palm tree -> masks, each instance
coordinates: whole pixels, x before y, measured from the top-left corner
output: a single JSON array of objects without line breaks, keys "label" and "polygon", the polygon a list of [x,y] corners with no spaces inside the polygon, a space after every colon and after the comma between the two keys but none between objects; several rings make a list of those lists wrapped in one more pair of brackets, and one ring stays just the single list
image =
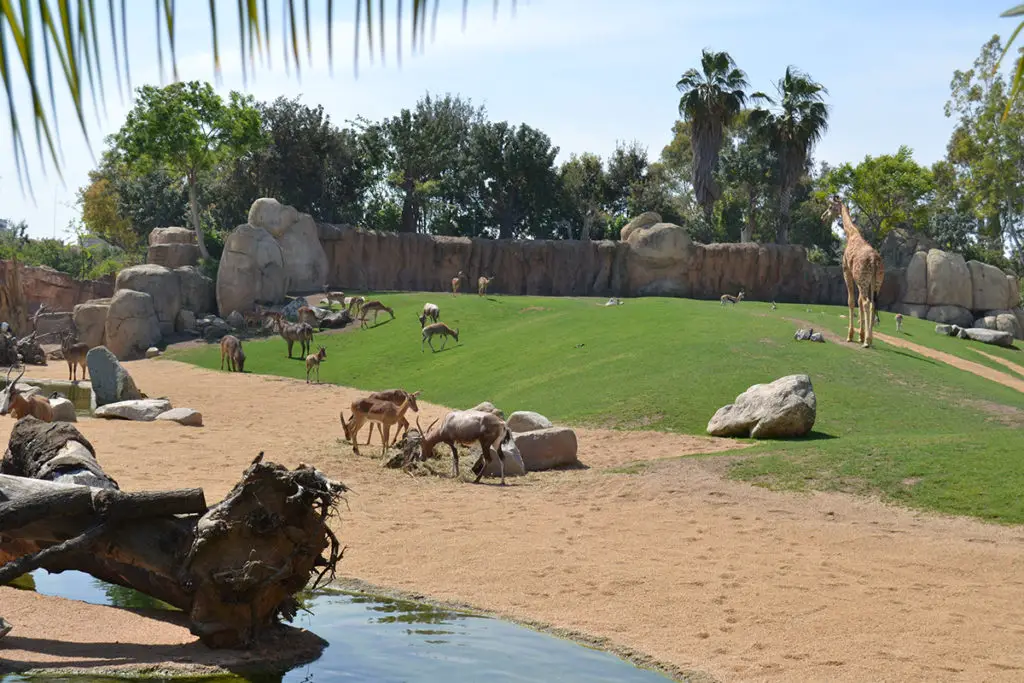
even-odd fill
[{"label": "palm tree", "polygon": [[693,153],[693,183],[696,200],[703,207],[706,219],[710,222],[714,204],[721,193],[713,177],[716,168],[723,139],[723,131],[742,110],[745,103],[748,84],[745,73],[736,67],[735,62],[727,52],[714,52],[703,49],[700,70],[692,68],[684,73],[675,86],[682,94],[679,103],[679,113],[691,126],[691,145]]},{"label": "palm tree", "polygon": [[[1016,62],[1014,75],[1011,85],[1011,91],[1003,115],[1003,122],[1008,117],[1013,103],[1024,85],[1024,54],[1019,54]],[[998,71],[1004,58],[1008,53],[1013,43],[1024,28],[1024,21],[1021,21],[1009,39],[1002,54],[996,63],[993,72]],[[1024,3],[1006,11],[999,16],[1007,18],[1024,16]]]},{"label": "palm tree", "polygon": [[[41,158],[45,148],[62,180],[54,85],[65,82],[82,132],[89,144],[84,112],[84,101],[87,89],[98,104],[106,99],[103,76],[103,49],[109,44],[114,63],[118,93],[122,93],[122,82],[131,97],[130,58],[127,47],[127,1],[99,3],[94,0],[21,0],[17,2],[0,2],[0,81],[6,94],[18,178],[24,188],[26,155],[23,133],[25,128],[15,106],[15,81],[24,76],[32,111],[31,120]],[[254,68],[255,55],[269,59],[271,35],[269,0],[238,0],[238,23],[244,80]],[[297,0],[282,0],[284,17],[280,31],[284,40],[285,69],[294,68],[297,77],[300,73],[303,42],[308,59],[312,59],[311,13],[309,0],[301,2],[301,13],[296,11]],[[365,27],[372,62],[376,33],[382,62],[385,55],[385,0],[355,0],[355,67],[358,73],[360,31]],[[401,64],[403,10],[411,4],[412,50],[425,43],[427,16],[431,16],[435,28],[440,0],[394,0],[397,58]],[[155,7],[157,25],[160,33],[156,47],[161,74],[164,68],[164,49],[168,50],[173,80],[177,81],[174,0],[157,0]],[[216,3],[209,0],[215,78],[220,76],[220,57]],[[334,0],[324,0],[326,13],[328,63],[333,64],[333,40]],[[108,19],[111,36],[101,41],[97,27],[106,25]],[[469,0],[463,0],[463,27],[464,31]],[[41,45],[46,61],[39,64],[38,49]],[[52,114],[48,115],[44,109],[48,99]],[[106,4],[108,17],[100,16]],[[517,1],[509,0],[514,13]],[[495,17],[499,2],[494,0]]]},{"label": "palm tree", "polygon": [[790,209],[793,190],[805,172],[805,166],[813,148],[827,130],[829,111],[822,99],[827,90],[813,79],[791,66],[786,69],[785,76],[776,83],[777,99],[759,92],[752,95],[751,99],[760,102],[767,102],[773,109],[757,107],[749,114],[749,122],[753,129],[764,135],[775,154],[779,180],[779,222],[776,241],[781,244],[787,244],[790,224]]}]

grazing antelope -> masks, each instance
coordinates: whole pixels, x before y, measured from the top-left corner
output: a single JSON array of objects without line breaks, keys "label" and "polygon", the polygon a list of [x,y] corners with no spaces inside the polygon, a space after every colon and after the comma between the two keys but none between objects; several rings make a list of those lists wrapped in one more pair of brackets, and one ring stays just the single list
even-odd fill
[{"label": "grazing antelope", "polygon": [[220,339],[221,357],[221,370],[224,369],[225,359],[227,362],[227,368],[229,372],[244,372],[245,355],[242,348],[241,341],[236,337],[232,335],[226,335]]},{"label": "grazing antelope", "polygon": [[424,327],[428,318],[437,323],[439,316],[439,308],[437,305],[430,303],[425,303],[422,312],[418,318],[421,324],[421,329]]},{"label": "grazing antelope", "polygon": [[288,349],[288,358],[292,358],[293,343],[300,342],[300,358],[309,354],[311,344],[313,337],[313,329],[308,323],[292,323],[286,322],[280,312],[267,313],[272,320],[275,332],[277,333],[286,341]]},{"label": "grazing antelope", "polygon": [[487,288],[492,281],[496,278],[493,276],[489,278],[485,276],[481,276],[478,280],[478,292],[479,296],[485,296]]},{"label": "grazing antelope", "polygon": [[453,452],[453,477],[459,478],[459,459],[456,444],[469,445],[476,442],[480,443],[484,464],[473,483],[479,483],[487,464],[493,458],[489,450],[493,444],[499,458],[501,477],[501,485],[505,486],[504,467],[504,453],[501,448],[512,440],[512,434],[503,420],[490,412],[469,410],[449,412],[439,426],[435,428],[436,420],[431,424],[421,441],[423,460],[433,457],[433,452],[436,444],[447,443]]},{"label": "grazing antelope", "polygon": [[382,311],[387,311],[393,320],[395,316],[392,309],[378,300],[372,300],[366,302],[362,305],[360,313],[361,327],[366,327],[366,321],[367,315],[372,311],[374,315],[374,323],[376,326],[378,314]]},{"label": "grazing antelope", "polygon": [[26,397],[21,394],[16,386],[25,373],[24,366],[18,376],[11,382],[10,375],[13,368],[8,369],[6,377],[6,387],[0,391],[0,416],[10,414],[14,419],[19,420],[26,416],[31,415],[44,422],[53,422],[53,412],[48,399],[38,394]]},{"label": "grazing antelope", "polygon": [[313,354],[307,355],[305,360],[306,366],[306,383],[310,383],[310,373],[314,368],[316,371],[317,383],[320,383],[319,374],[319,368],[321,363],[326,357],[326,349],[321,345],[317,353]]},{"label": "grazing antelope", "polygon": [[87,373],[86,356],[89,350],[89,346],[84,343],[72,343],[76,336],[73,330],[68,330],[61,336],[61,347],[62,353],[68,365],[69,373],[69,380],[77,383],[77,368],[81,367],[83,374],[83,382],[87,377]]},{"label": "grazing antelope", "polygon": [[744,291],[741,289],[737,296],[733,296],[728,294],[723,294],[720,299],[722,305],[731,304],[735,304],[740,301],[744,300]]},{"label": "grazing antelope", "polygon": [[461,283],[464,273],[460,270],[456,276],[452,278],[451,283],[452,291],[452,295],[455,296],[457,295],[461,287]]},{"label": "grazing antelope", "polygon": [[903,316],[900,312],[895,315],[895,320],[897,329],[897,333],[902,333],[902,328]]},{"label": "grazing antelope", "polygon": [[253,309],[243,314],[244,324],[245,330],[247,331],[255,324],[257,331],[263,328],[266,316],[265,308],[255,303]]},{"label": "grazing antelope", "polygon": [[344,305],[350,314],[358,314],[361,308],[366,301],[364,297],[360,296],[349,296],[344,298]]},{"label": "grazing antelope", "polygon": [[457,327],[454,331],[443,322],[437,322],[422,328],[421,352],[425,351],[423,347],[424,343],[428,344],[434,352],[438,351],[432,346],[432,337],[438,335],[443,338],[441,350],[445,348],[446,343],[449,336],[453,337],[457,343],[459,340],[459,331]]},{"label": "grazing antelope", "polygon": [[771,310],[773,311],[777,310],[777,306],[775,302],[773,300],[771,303]]},{"label": "grazing antelope", "polygon": [[329,291],[328,285],[325,283],[323,290],[324,296],[329,305],[336,303],[341,307],[344,307],[346,299],[344,292],[340,291]]},{"label": "grazing antelope", "polygon": [[[421,392],[410,393],[403,389],[391,389],[372,393],[364,399],[354,402],[353,406],[367,400],[388,401],[399,407],[407,397],[410,401],[410,409],[414,412],[418,412],[418,406],[416,398]],[[397,429],[392,440],[393,445],[399,438],[399,434],[404,434],[408,432],[409,424],[403,416],[398,422],[399,429]],[[356,436],[349,433],[349,428],[352,424],[351,419],[347,426],[342,411],[342,423],[346,438],[354,441]],[[372,435],[372,426],[365,445],[369,445]],[[377,423],[378,430],[383,440],[384,434]],[[354,415],[356,407],[351,408]]]},{"label": "grazing antelope", "polygon": [[351,420],[346,424],[342,410],[340,416],[344,432],[353,445],[353,452],[359,455],[357,435],[365,422],[377,423],[383,432],[382,445],[382,455],[386,454],[391,426],[397,425],[402,421],[414,398],[419,392],[415,394],[407,395],[399,407],[389,401],[366,399],[354,402],[351,406],[352,412]]}]

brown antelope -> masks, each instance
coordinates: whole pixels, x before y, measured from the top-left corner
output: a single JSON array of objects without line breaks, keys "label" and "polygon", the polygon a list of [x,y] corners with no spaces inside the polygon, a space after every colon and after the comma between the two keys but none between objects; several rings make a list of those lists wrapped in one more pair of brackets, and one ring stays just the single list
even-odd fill
[{"label": "brown antelope", "polygon": [[358,314],[365,302],[365,298],[361,296],[350,296],[344,298],[344,305],[351,315]]},{"label": "brown antelope", "polygon": [[459,328],[453,330],[442,322],[437,322],[422,328],[421,352],[424,351],[423,345],[428,344],[434,352],[438,351],[432,346],[432,336],[440,336],[443,338],[441,350],[445,348],[446,343],[449,336],[453,337],[457,343],[459,340]]},{"label": "brown antelope", "polygon": [[900,312],[895,315],[895,319],[897,330],[897,334],[902,333],[902,328],[903,316]]},{"label": "brown antelope", "polygon": [[479,296],[485,296],[487,288],[494,278],[495,280],[494,276],[489,278],[485,276],[481,276],[478,280],[478,292]]},{"label": "brown antelope", "polygon": [[433,457],[433,450],[438,443],[447,443],[453,452],[453,477],[459,478],[459,458],[456,444],[469,445],[479,441],[482,452],[483,466],[473,483],[479,483],[487,464],[492,458],[490,450],[493,444],[499,458],[501,477],[501,485],[505,486],[504,467],[504,453],[501,448],[512,440],[512,434],[503,420],[490,412],[468,410],[449,412],[438,427],[434,427],[436,420],[431,425],[423,436],[421,443],[423,460]]},{"label": "brown antelope", "polygon": [[328,285],[324,284],[324,296],[327,301],[329,306],[336,303],[341,307],[344,307],[346,298],[344,292],[340,291],[329,291]]},{"label": "brown antelope", "polygon": [[723,306],[727,304],[735,304],[740,301],[744,300],[744,292],[742,289],[737,296],[733,296],[728,294],[723,294],[720,299],[722,307]]},{"label": "brown antelope", "polygon": [[374,316],[374,325],[376,325],[378,314],[382,311],[387,311],[393,320],[395,316],[392,309],[378,300],[372,300],[364,303],[361,308],[360,315],[361,327],[366,327],[366,320],[368,313],[373,312]]},{"label": "brown antelope", "polygon": [[350,440],[353,445],[353,452],[359,454],[358,441],[355,437],[365,422],[376,422],[383,429],[382,450],[382,456],[386,453],[391,427],[396,425],[403,419],[406,412],[414,399],[414,395],[408,395],[399,407],[392,402],[369,399],[363,399],[352,404],[353,415],[348,425],[345,423],[343,410],[341,414],[341,422],[346,435],[351,434]]},{"label": "brown antelope", "polygon": [[310,383],[310,374],[312,370],[316,370],[316,378],[317,383],[320,383],[319,374],[320,363],[326,358],[326,349],[321,345],[317,353],[307,355],[305,360],[306,366],[306,383]]},{"label": "brown antelope", "polygon": [[255,303],[253,309],[243,314],[244,324],[245,330],[247,331],[255,324],[258,332],[263,327],[266,316],[266,312],[261,305]]},{"label": "brown antelope", "polygon": [[83,382],[87,377],[87,372],[86,357],[90,347],[84,343],[71,343],[76,336],[73,330],[68,330],[61,336],[61,347],[62,353],[68,365],[69,373],[69,380],[77,382],[77,368],[81,367],[83,374]]},{"label": "brown antelope", "polygon": [[308,323],[287,323],[280,312],[268,313],[272,320],[274,329],[286,342],[288,349],[288,358],[292,358],[293,346],[295,342],[300,342],[300,358],[304,358],[309,352],[313,337],[313,329]]},{"label": "brown antelope", "polygon": [[421,329],[424,327],[428,318],[437,323],[439,316],[439,308],[437,305],[430,303],[425,303],[422,312],[418,318],[421,324]]},{"label": "brown antelope", "polygon": [[[372,393],[364,399],[353,403],[354,406],[361,401],[366,400],[387,401],[399,406],[407,397],[410,401],[410,409],[414,412],[418,412],[418,406],[416,398],[421,392],[410,393],[403,389],[392,389]],[[409,424],[404,416],[398,421],[399,430],[397,428],[391,444],[397,442],[400,433],[404,435],[409,430]],[[342,422],[346,438],[355,441],[355,435],[350,435],[348,427],[352,424],[351,419],[347,427],[342,412]],[[369,445],[373,431],[372,425],[365,445]],[[377,423],[378,430],[382,440],[385,436]],[[356,411],[355,407],[351,407],[352,413]]]},{"label": "brown antelope", "polygon": [[31,415],[44,422],[53,422],[53,412],[48,399],[40,395],[23,396],[16,386],[25,373],[24,366],[18,377],[11,381],[10,376],[12,368],[8,369],[6,377],[6,387],[0,391],[0,417],[9,414],[15,419],[19,420],[24,417]]},{"label": "brown antelope", "polygon": [[465,274],[460,270],[456,276],[452,278],[451,283],[453,297],[457,295],[461,287],[461,281]]},{"label": "brown antelope", "polygon": [[319,322],[315,314],[309,306],[303,305],[297,311],[297,319],[299,324],[308,324],[310,327],[315,329],[319,326]]},{"label": "brown antelope", "polygon": [[225,359],[227,362],[227,370],[230,372],[244,372],[245,355],[242,348],[241,341],[236,337],[232,335],[226,335],[220,339],[221,357],[221,370],[224,369]]}]

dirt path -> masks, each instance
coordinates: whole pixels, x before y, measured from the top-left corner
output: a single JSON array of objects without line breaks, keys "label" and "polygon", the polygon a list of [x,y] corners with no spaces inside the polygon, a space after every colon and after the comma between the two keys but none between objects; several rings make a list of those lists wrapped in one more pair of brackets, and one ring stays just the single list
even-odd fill
[{"label": "dirt path", "polygon": [[[339,440],[338,409],[359,392],[329,385],[309,386],[300,381],[207,371],[165,360],[127,364],[143,391],[204,412],[206,428],[84,420],[78,426],[96,447],[102,464],[128,490],[202,486],[211,502],[224,495],[257,451],[288,466],[311,463],[355,488],[337,532],[348,548],[341,573],[378,585],[486,609],[502,615],[608,639],[612,646],[644,653],[683,670],[705,671],[725,681],[1009,681],[1024,678],[1024,606],[1020,602],[1024,530],[921,514],[846,495],[777,493],[721,478],[722,458],[653,461],[641,474],[610,474],[609,467],[731,447],[730,441],[668,434],[579,430],[581,460],[591,469],[531,474],[505,488],[410,476],[380,468],[375,457],[357,457]],[[103,632],[104,619],[86,618],[61,601],[65,621]],[[420,403],[424,420],[439,416],[445,409]],[[0,440],[5,440],[13,420],[0,420]]]},{"label": "dirt path", "polygon": [[1001,364],[1015,372],[1024,375],[1024,366],[1019,365],[1003,358],[987,353],[976,348],[969,347],[975,352],[993,361]]}]

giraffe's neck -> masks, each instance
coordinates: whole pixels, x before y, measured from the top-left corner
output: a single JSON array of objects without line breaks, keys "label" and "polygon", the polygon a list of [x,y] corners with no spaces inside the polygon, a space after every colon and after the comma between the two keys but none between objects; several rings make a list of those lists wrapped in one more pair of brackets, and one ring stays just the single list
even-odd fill
[{"label": "giraffe's neck", "polygon": [[841,208],[842,221],[845,234],[848,242],[856,238],[863,239],[856,225],[854,224],[847,208],[844,203]]}]

